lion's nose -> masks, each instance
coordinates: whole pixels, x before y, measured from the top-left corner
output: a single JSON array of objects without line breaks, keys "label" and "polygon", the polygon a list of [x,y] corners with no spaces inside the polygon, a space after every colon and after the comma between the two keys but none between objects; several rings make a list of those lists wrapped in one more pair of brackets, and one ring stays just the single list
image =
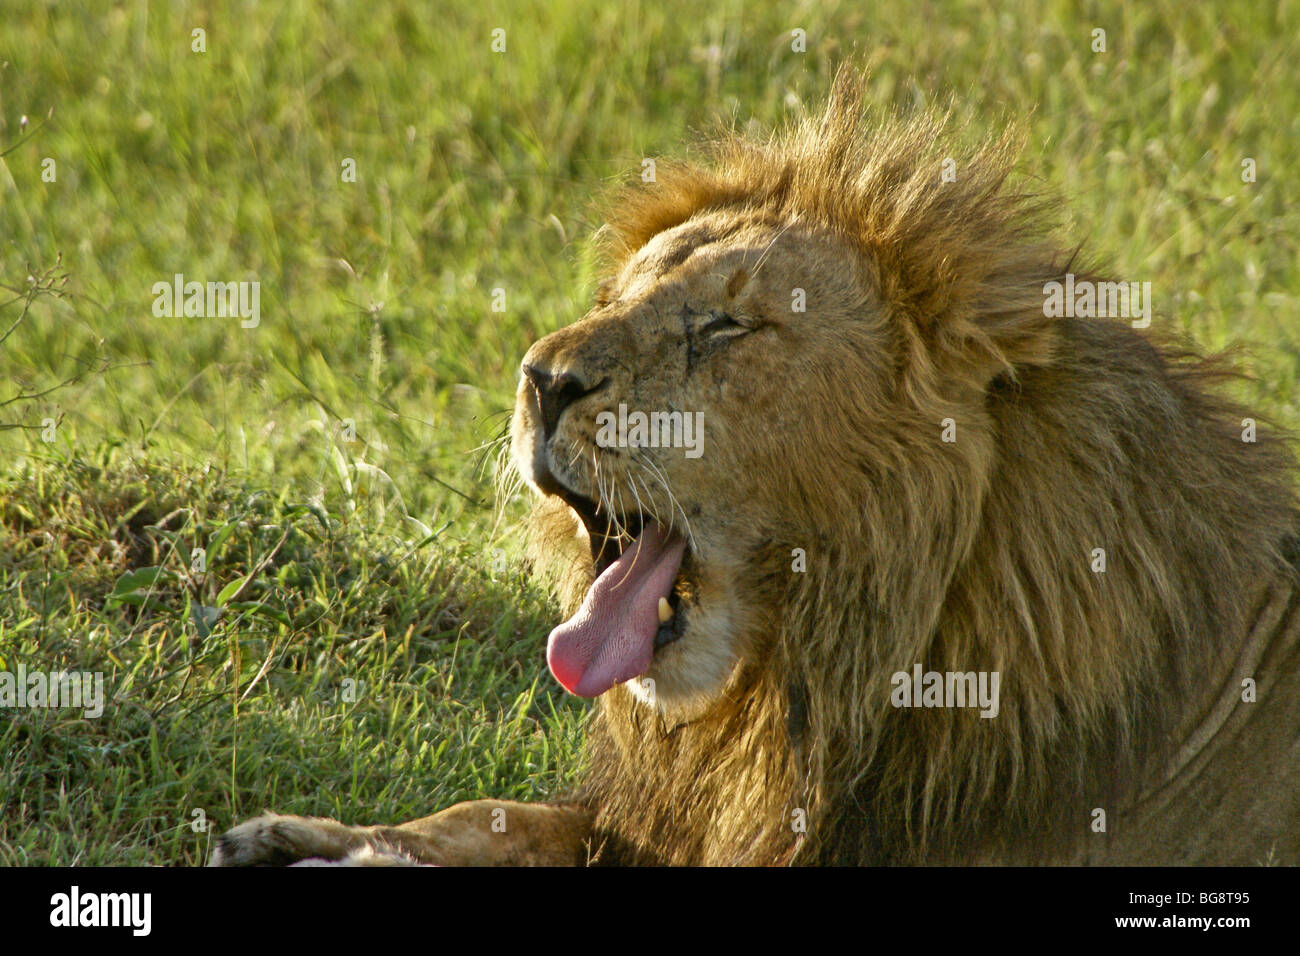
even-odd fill
[{"label": "lion's nose", "polygon": [[545,438],[549,439],[557,428],[559,420],[565,409],[578,399],[590,393],[600,386],[590,387],[582,377],[572,372],[553,374],[531,364],[523,364],[522,371],[532,386],[537,396]]}]

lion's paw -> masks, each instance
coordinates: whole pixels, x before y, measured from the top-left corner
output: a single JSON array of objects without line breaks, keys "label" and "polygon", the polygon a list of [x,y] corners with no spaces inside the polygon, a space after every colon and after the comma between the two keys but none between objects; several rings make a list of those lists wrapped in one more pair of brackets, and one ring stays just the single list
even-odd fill
[{"label": "lion's paw", "polygon": [[343,861],[366,846],[365,838],[357,831],[331,820],[266,814],[234,827],[219,837],[210,865],[218,867],[263,866],[286,866],[309,860],[326,862]]}]

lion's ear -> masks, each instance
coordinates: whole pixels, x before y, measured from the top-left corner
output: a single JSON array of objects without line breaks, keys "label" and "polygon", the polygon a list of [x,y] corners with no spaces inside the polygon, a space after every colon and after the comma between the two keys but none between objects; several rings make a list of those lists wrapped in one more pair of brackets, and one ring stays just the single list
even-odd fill
[{"label": "lion's ear", "polygon": [[1042,288],[1044,283],[1037,269],[1027,275],[991,277],[976,297],[968,314],[950,317],[941,332],[947,347],[955,353],[952,357],[971,372],[972,376],[984,384],[1005,373],[1015,374],[1019,369],[1048,364],[1052,359],[1056,337],[1056,322],[1045,313]]},{"label": "lion's ear", "polygon": [[983,389],[998,375],[1015,375],[1019,369],[1048,364],[1052,359],[1058,332],[1057,320],[1047,315],[1043,286],[1053,277],[1050,254],[1033,250],[1019,258],[1012,252],[1000,262],[953,256],[944,269],[933,270],[928,281],[916,281],[925,271],[913,268],[909,276],[912,286],[901,298],[907,303],[901,311],[911,314],[911,344],[916,367],[931,370],[942,381],[960,380]]},{"label": "lion's ear", "polygon": [[957,385],[982,392],[999,376],[1014,378],[1020,370],[1052,362],[1057,336],[1056,321],[1044,315],[1042,291],[1036,295],[1018,283],[1009,285],[995,292],[992,284],[977,295],[969,295],[970,289],[945,296],[942,284],[936,283],[927,287],[925,303],[893,301],[893,310],[902,337],[905,377],[914,385],[926,391],[948,392]]}]

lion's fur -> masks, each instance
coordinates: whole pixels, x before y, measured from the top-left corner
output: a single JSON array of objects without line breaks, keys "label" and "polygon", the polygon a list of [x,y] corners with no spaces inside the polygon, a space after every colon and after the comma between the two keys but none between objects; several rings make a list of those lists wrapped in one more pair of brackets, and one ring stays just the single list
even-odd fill
[{"label": "lion's fur", "polygon": [[[842,75],[827,113],[764,143],[726,136],[707,165],[659,163],[656,184],[628,187],[610,206],[609,233],[615,267],[660,232],[709,211],[821,229],[849,244],[888,317],[890,375],[884,384],[855,379],[851,362],[835,370],[844,403],[870,416],[860,428],[831,436],[844,452],[836,462],[790,457],[808,501],[774,495],[762,503],[772,534],[753,562],[767,644],[718,704],[695,720],[673,724],[618,687],[603,696],[589,726],[588,770],[580,799],[596,811],[599,860],[679,863],[886,862],[1080,859],[1096,807],[1110,810],[1112,832],[1123,832],[1126,810],[1148,796],[1187,737],[1237,678],[1234,668],[1270,586],[1281,593],[1288,627],[1293,613],[1287,543],[1298,528],[1292,458],[1283,442],[1262,429],[1255,443],[1242,442],[1242,419],[1260,417],[1220,396],[1228,371],[1117,320],[1045,318],[1042,285],[1080,267],[1050,238],[1051,203],[1011,187],[1018,139],[1004,136],[961,150],[965,130],[933,112],[867,126],[854,83]],[[990,721],[970,710],[893,708],[889,676],[919,663],[927,670],[998,671],[1002,677],[1002,713]],[[573,515],[549,500],[537,509],[535,555],[560,574],[562,600],[571,609],[591,578],[591,560],[573,542]],[[807,549],[807,572],[781,574],[794,547]],[[811,408],[808,421],[838,428],[841,417]],[[941,421],[955,421],[958,441],[939,442]],[[956,182],[940,183],[941,162],[955,158]],[[1105,573],[1091,567],[1095,548],[1105,549]],[[798,833],[796,809],[806,814],[807,834]]]}]

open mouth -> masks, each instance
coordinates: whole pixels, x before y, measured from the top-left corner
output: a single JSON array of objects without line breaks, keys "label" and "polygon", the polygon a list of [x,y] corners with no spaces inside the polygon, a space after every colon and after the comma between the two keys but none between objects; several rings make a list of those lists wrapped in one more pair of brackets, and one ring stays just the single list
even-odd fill
[{"label": "open mouth", "polygon": [[[589,498],[563,489],[557,493],[580,517],[588,533],[595,572],[597,579],[623,555],[625,551],[639,539],[647,521],[652,519],[640,511],[624,515],[615,523],[609,515],[600,511],[598,503]],[[674,579],[670,593],[656,609],[659,622],[655,643],[657,649],[679,639],[684,631],[683,622],[684,615],[683,600],[692,559],[689,546],[684,553],[678,573]]]},{"label": "open mouth", "polygon": [[552,482],[542,489],[563,499],[578,515],[588,533],[596,577],[580,609],[572,618],[555,628],[548,639],[548,662],[554,675],[566,689],[581,696],[597,696],[614,685],[645,674],[656,654],[682,637],[686,628],[685,601],[692,558],[685,540],[657,523],[653,517],[639,511],[618,516],[617,521],[593,500]]}]

